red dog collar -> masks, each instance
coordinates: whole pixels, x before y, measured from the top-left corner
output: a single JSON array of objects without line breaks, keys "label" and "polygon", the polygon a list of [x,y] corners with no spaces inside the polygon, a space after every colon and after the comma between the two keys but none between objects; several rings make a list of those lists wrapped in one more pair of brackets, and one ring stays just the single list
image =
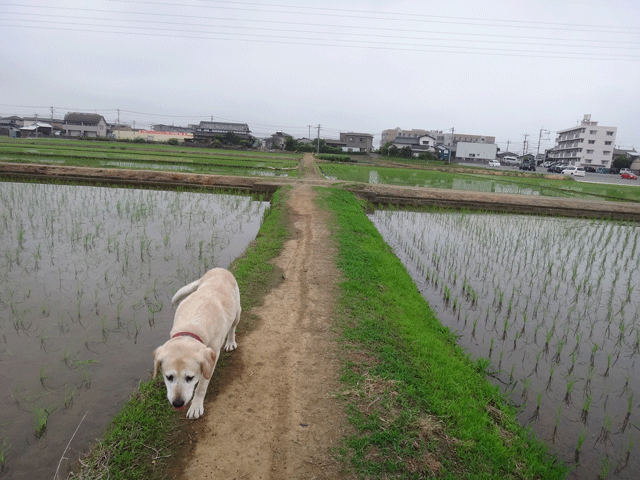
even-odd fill
[{"label": "red dog collar", "polygon": [[179,332],[172,336],[172,338],[174,338],[180,336],[187,336],[191,337],[204,344],[200,337],[192,333],[188,332]]}]

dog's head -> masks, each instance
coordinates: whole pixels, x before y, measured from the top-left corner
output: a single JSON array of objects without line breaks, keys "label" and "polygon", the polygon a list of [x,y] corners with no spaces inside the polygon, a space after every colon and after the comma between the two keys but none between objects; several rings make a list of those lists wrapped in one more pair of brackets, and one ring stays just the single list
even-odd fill
[{"label": "dog's head", "polygon": [[176,338],[168,341],[154,351],[154,379],[161,370],[167,390],[167,397],[172,406],[177,409],[183,408],[193,397],[197,385],[203,379],[210,380],[215,366],[216,354],[213,350],[194,340],[182,338]]}]

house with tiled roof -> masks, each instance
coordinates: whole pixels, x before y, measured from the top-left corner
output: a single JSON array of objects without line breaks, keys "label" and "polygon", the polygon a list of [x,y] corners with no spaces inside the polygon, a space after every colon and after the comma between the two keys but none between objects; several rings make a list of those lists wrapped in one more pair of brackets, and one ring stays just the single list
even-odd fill
[{"label": "house with tiled roof", "polygon": [[192,134],[195,141],[211,141],[217,136],[223,136],[230,133],[235,135],[243,139],[252,139],[251,132],[247,124],[223,122],[201,121]]},{"label": "house with tiled roof", "polygon": [[63,135],[70,137],[106,137],[108,125],[106,121],[102,115],[89,113],[72,112],[65,115],[63,123]]}]

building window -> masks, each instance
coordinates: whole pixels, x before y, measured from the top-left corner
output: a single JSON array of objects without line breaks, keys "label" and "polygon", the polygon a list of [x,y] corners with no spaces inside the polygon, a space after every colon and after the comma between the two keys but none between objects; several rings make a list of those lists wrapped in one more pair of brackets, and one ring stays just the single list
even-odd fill
[{"label": "building window", "polygon": [[588,140],[588,144],[595,144],[595,140]]},{"label": "building window", "polygon": [[605,133],[609,136],[613,136],[614,132],[612,131],[608,131]]},{"label": "building window", "polygon": [[612,152],[609,151],[603,151],[603,155],[608,155]]},{"label": "building window", "polygon": [[590,149],[586,150],[586,153],[589,154],[593,154],[594,152],[594,150],[588,150]]},{"label": "building window", "polygon": [[596,135],[597,134],[597,130],[590,130],[590,134],[592,135]]},{"label": "building window", "polygon": [[610,145],[613,143],[610,141],[605,141],[605,145]]}]

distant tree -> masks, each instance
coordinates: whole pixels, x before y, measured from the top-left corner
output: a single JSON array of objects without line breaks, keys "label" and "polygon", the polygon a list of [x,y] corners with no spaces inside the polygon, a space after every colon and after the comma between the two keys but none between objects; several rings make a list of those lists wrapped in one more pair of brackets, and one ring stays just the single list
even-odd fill
[{"label": "distant tree", "polygon": [[397,146],[393,145],[391,145],[388,149],[388,156],[393,157],[398,157],[400,151]]},{"label": "distant tree", "polygon": [[632,160],[630,159],[625,155],[618,155],[613,161],[613,167],[620,169],[624,168],[628,168],[631,166]]},{"label": "distant tree", "polygon": [[176,146],[180,144],[179,140],[175,138],[168,139],[166,143],[170,145]]},{"label": "distant tree", "polygon": [[400,151],[400,156],[404,158],[409,158],[413,157],[413,153],[411,147],[409,146],[404,146]]},{"label": "distant tree", "polygon": [[297,143],[298,143],[293,137],[287,136],[285,139],[284,149],[288,151],[295,151],[297,148]]},{"label": "distant tree", "polygon": [[224,135],[224,143],[228,145],[239,145],[241,139],[235,133],[231,132],[226,132]]},{"label": "distant tree", "polygon": [[392,144],[388,141],[384,144],[386,145],[381,146],[379,150],[380,154],[384,156],[388,156],[389,154],[389,149],[391,145]]}]

